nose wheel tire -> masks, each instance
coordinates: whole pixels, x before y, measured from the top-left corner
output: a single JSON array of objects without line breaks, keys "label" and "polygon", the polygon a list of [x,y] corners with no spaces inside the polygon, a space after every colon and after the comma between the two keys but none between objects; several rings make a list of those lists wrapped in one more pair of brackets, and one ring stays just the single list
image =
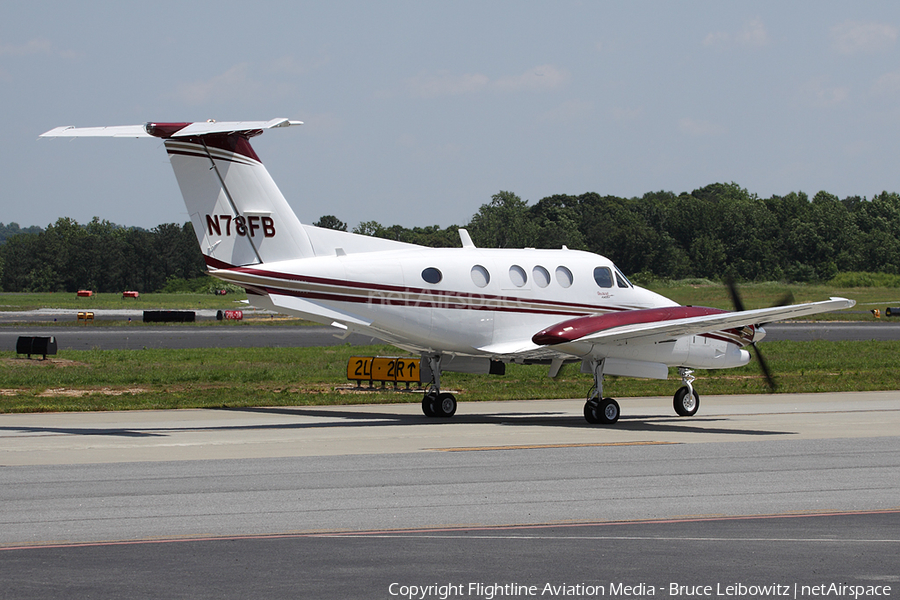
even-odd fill
[{"label": "nose wheel tire", "polygon": [[677,414],[682,417],[693,416],[698,411],[700,403],[699,394],[686,386],[681,388],[674,394],[674,408]]}]

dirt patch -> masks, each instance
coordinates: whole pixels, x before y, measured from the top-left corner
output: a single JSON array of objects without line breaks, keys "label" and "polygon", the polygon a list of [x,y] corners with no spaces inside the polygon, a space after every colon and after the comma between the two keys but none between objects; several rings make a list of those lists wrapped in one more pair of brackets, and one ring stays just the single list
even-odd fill
[{"label": "dirt patch", "polygon": [[55,366],[60,367],[70,367],[75,366],[86,367],[91,365],[77,361],[53,357],[49,357],[45,359],[39,358],[27,358],[23,356],[14,358],[3,358],[2,361],[5,364],[10,366],[41,367]]},{"label": "dirt patch", "polygon": [[41,397],[81,397],[93,395],[114,396],[119,396],[127,394],[136,394],[149,391],[148,389],[140,388],[133,388],[115,389],[111,388],[87,389],[49,388],[36,396]]},{"label": "dirt patch", "polygon": [[[80,397],[96,395],[109,396],[120,396],[128,394],[137,394],[151,391],[149,389],[143,388],[110,388],[88,389],[52,388],[45,390],[37,395],[37,397],[45,398],[56,397]],[[29,393],[29,390],[21,389],[0,389],[0,396],[15,396]]]}]

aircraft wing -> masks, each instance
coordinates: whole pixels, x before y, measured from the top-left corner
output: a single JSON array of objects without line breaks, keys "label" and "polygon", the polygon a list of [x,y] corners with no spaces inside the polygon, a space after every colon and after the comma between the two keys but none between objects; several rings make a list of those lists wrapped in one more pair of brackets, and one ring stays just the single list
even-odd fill
[{"label": "aircraft wing", "polygon": [[549,346],[566,343],[613,344],[653,343],[669,339],[737,328],[791,318],[805,316],[849,308],[855,305],[855,301],[842,298],[832,298],[826,301],[734,312],[698,307],[674,307],[629,311],[618,313],[580,317],[559,323],[536,334],[533,338],[534,343]]}]

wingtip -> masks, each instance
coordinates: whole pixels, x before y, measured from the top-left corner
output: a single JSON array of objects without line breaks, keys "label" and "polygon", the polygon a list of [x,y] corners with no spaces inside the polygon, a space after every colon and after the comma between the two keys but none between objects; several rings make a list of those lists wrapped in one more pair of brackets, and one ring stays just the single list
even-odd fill
[{"label": "wingtip", "polygon": [[845,303],[845,308],[850,308],[856,305],[856,301],[852,299],[849,299],[841,297],[830,297],[830,300],[837,301]]}]

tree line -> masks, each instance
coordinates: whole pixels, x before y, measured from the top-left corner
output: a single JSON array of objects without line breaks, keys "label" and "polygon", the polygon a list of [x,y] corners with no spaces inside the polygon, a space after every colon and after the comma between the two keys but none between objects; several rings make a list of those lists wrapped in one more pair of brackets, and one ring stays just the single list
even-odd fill
[{"label": "tree line", "polygon": [[[734,183],[715,183],[688,193],[654,192],[630,199],[593,193],[549,196],[532,205],[510,192],[499,192],[474,215],[466,227],[477,247],[502,247],[569,248],[589,251],[611,258],[625,273],[645,279],[704,278],[714,280],[811,282],[828,281],[841,272],[867,272],[900,274],[900,194],[883,192],[868,200],[857,195],[842,199],[821,191],[811,199],[802,191],[763,199]],[[456,229],[383,227],[376,222],[364,222],[353,231],[430,246],[460,246]]]},{"label": "tree line", "polygon": [[[884,192],[869,199],[855,196],[842,199],[823,191],[811,198],[801,192],[762,198],[733,183],[716,183],[689,193],[654,192],[630,199],[593,193],[548,196],[531,205],[511,192],[502,191],[490,198],[465,226],[477,246],[487,248],[571,248],[606,255],[626,273],[642,280],[700,278],[715,280],[812,282],[826,281],[843,272],[870,272],[900,275],[900,194]],[[0,288],[4,291],[74,291],[87,288],[97,291],[159,291],[174,279],[192,280],[205,274],[205,266],[191,224],[163,224],[151,230],[124,228],[96,218],[85,226],[65,217],[41,231],[23,230],[13,223],[0,231],[15,230],[0,247]],[[369,221],[358,224],[353,232],[434,247],[460,247],[459,226],[406,227]],[[333,215],[324,215],[314,225],[347,231],[348,225]]]},{"label": "tree line", "polygon": [[74,291],[85,289],[101,292],[119,292],[127,290],[150,292],[162,290],[172,279],[191,280],[203,276],[206,268],[190,221],[184,225],[164,224],[149,230],[122,227],[96,218],[84,226],[69,218],[62,218],[38,233],[22,233],[9,237],[0,248],[0,290],[7,292],[39,292]]}]

